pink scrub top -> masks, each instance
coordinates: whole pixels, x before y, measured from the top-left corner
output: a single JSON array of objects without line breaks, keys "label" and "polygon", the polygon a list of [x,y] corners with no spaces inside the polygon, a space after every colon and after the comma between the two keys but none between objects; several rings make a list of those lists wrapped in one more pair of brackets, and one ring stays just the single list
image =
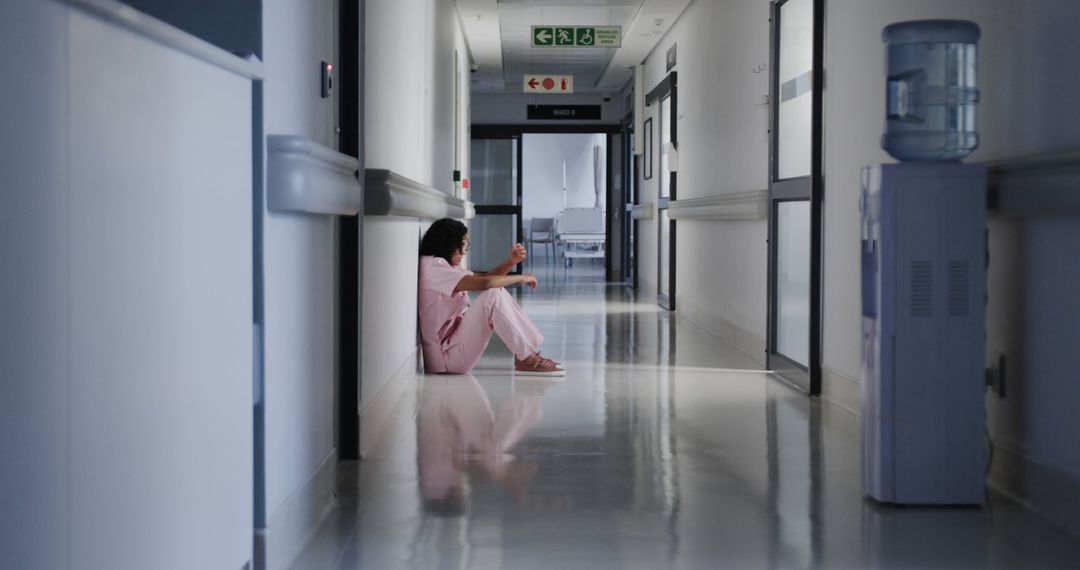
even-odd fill
[{"label": "pink scrub top", "polygon": [[422,348],[426,371],[430,373],[442,373],[447,371],[445,360],[445,351],[449,346],[452,335],[469,306],[469,298],[465,292],[452,293],[462,278],[474,274],[458,266],[453,266],[444,258],[433,256],[420,256],[418,295],[418,309]]}]

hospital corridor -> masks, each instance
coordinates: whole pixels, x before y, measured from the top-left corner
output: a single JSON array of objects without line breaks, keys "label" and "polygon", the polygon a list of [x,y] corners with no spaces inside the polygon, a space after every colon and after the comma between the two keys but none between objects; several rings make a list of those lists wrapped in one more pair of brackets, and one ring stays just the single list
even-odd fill
[{"label": "hospital corridor", "polygon": [[1079,3],[1068,0],[0,0],[0,570],[1080,569],[1080,154]]},{"label": "hospital corridor", "polygon": [[718,343],[700,328],[608,284],[596,270],[564,280],[554,274],[522,302],[549,341],[547,351],[569,370],[565,380],[518,378],[509,372],[510,352],[494,346],[470,375],[423,376],[421,389],[401,404],[399,418],[367,459],[341,473],[338,508],[292,568],[819,568],[1069,568],[1080,558],[1078,541],[1003,497],[992,495],[984,508],[896,508],[867,502],[859,493],[859,421],[848,411],[806,397],[729,345]]}]

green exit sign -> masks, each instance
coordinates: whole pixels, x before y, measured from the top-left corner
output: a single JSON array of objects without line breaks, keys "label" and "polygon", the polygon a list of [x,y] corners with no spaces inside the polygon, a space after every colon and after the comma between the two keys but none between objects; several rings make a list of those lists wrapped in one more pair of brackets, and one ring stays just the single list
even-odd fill
[{"label": "green exit sign", "polygon": [[621,26],[532,26],[532,47],[570,47],[589,48],[593,47],[616,48],[621,47]]}]

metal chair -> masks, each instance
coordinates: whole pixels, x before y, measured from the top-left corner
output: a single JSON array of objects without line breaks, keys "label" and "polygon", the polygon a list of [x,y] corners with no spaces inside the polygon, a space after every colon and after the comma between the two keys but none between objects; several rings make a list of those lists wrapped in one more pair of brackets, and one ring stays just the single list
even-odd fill
[{"label": "metal chair", "polygon": [[533,244],[551,245],[551,255],[550,259],[554,262],[556,250],[556,240],[554,224],[554,218],[531,218],[527,241],[529,258],[531,261],[533,254]]}]

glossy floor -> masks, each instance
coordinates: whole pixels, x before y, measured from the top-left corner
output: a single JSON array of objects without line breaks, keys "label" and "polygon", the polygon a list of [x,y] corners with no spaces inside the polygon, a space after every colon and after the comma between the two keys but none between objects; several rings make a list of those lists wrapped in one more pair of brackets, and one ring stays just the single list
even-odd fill
[{"label": "glossy floor", "polygon": [[550,569],[563,568],[1080,568],[1080,542],[1006,499],[992,494],[985,509],[891,508],[865,500],[860,491],[858,419],[847,412],[799,394],[753,364],[753,360],[646,301],[636,302],[621,287],[604,284],[594,267],[547,272],[540,289],[521,295],[524,306],[547,337],[544,353],[565,363],[568,373],[564,382],[514,379],[506,350],[494,345],[473,375],[422,377],[406,421],[388,433],[376,458],[342,466],[340,505],[296,563],[296,568],[467,568]]}]

